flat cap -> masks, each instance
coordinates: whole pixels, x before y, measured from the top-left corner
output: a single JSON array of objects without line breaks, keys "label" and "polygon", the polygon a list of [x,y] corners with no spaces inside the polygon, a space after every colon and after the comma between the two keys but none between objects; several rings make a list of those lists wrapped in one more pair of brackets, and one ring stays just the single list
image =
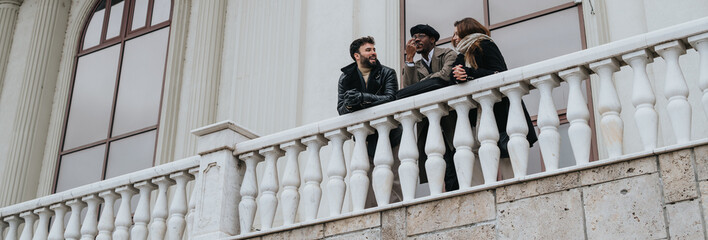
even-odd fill
[{"label": "flat cap", "polygon": [[410,32],[411,36],[412,36],[418,33],[422,33],[434,38],[437,40],[441,39],[439,34],[435,29],[430,26],[426,24],[418,24],[410,29]]}]

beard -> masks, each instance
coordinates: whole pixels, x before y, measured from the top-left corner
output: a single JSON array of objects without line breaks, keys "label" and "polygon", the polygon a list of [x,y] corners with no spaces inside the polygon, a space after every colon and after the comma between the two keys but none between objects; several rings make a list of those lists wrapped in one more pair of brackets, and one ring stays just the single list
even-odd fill
[{"label": "beard", "polygon": [[365,58],[367,59],[362,58],[359,62],[361,66],[368,68],[373,68],[379,64],[378,60],[376,58],[372,59],[374,60],[374,63],[371,62],[371,58]]}]

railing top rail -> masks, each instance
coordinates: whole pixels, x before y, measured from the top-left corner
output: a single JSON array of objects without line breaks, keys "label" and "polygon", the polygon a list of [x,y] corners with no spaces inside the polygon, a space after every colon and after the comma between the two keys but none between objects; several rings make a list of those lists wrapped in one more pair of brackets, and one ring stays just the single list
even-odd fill
[{"label": "railing top rail", "polygon": [[652,47],[665,42],[681,40],[688,48],[692,48],[687,42],[687,37],[708,32],[708,16],[695,20],[613,42],[546,60],[509,70],[501,73],[488,76],[469,83],[455,85],[404,99],[398,100],[345,115],[332,118],[290,129],[237,144],[233,154],[238,155],[314,135],[345,128],[355,124],[380,118],[457,98],[519,82],[551,74],[556,74],[561,71],[575,67],[582,66],[586,67],[590,63],[614,57],[621,65],[627,65],[619,56],[634,51],[649,48],[653,55],[657,56]]},{"label": "railing top rail", "polygon": [[92,194],[95,194],[122,186],[152,179],[161,176],[165,176],[174,173],[191,169],[199,166],[199,156],[192,156],[186,158],[161,165],[108,179],[102,181],[89,184],[50,195],[34,199],[6,207],[0,209],[0,217],[3,217],[17,214],[44,206],[50,206],[68,200]]}]

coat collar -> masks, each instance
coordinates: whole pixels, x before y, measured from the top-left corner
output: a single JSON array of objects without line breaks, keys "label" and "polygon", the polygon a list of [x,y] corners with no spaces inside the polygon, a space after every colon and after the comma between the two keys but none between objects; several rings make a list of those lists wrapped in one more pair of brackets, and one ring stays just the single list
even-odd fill
[{"label": "coat collar", "polygon": [[369,76],[369,84],[367,85],[359,73],[358,68],[356,62],[354,62],[340,69],[345,75],[353,81],[355,81],[358,83],[357,90],[364,92],[374,93],[378,90],[382,83],[380,77],[382,66],[377,59],[377,63],[372,69]]}]

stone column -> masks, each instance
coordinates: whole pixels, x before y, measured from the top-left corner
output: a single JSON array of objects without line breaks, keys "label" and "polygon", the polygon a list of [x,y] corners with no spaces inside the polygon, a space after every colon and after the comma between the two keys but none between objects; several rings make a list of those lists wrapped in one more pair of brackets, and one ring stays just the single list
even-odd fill
[{"label": "stone column", "polygon": [[0,0],[0,91],[2,90],[3,82],[4,82],[5,72],[9,58],[12,41],[18,13],[22,0]]},{"label": "stone column", "polygon": [[54,91],[58,70],[65,31],[67,24],[70,5],[69,0],[59,1],[36,1],[31,6],[35,7],[34,17],[29,36],[25,62],[19,65],[22,69],[22,75],[17,92],[18,96],[17,107],[12,114],[13,118],[10,135],[7,137],[10,141],[7,153],[3,157],[6,162],[0,173],[0,206],[8,205],[35,197],[46,137]]},{"label": "stone column", "polygon": [[233,236],[239,234],[239,219],[238,204],[241,198],[240,191],[241,185],[245,172],[245,164],[241,163],[233,154],[237,143],[257,137],[230,121],[223,121],[192,131],[198,138],[198,144],[197,148],[201,158],[199,173],[202,180],[197,183],[195,193],[192,197],[197,197],[194,218],[194,227],[188,239],[218,239]]}]

